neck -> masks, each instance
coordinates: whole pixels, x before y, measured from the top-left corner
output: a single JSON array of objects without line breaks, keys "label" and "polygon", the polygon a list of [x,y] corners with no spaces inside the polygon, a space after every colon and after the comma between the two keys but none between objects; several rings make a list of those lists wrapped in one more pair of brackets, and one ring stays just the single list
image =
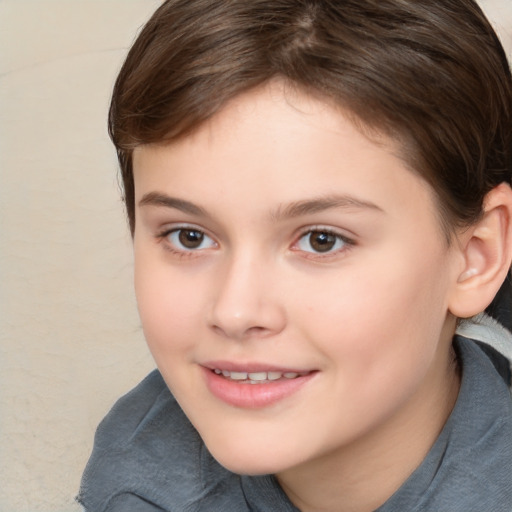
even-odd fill
[{"label": "neck", "polygon": [[405,406],[376,430],[367,434],[357,441],[297,467],[287,470],[277,475],[278,480],[293,504],[303,512],[372,512],[387,501],[422,462],[439,435],[455,404],[460,386],[460,379],[452,344],[447,342],[445,350],[441,351],[433,365],[430,377]]}]

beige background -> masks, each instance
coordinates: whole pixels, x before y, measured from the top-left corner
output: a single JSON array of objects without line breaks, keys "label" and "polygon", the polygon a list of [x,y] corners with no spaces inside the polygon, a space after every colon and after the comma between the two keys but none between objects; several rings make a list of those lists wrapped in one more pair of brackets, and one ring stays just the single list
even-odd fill
[{"label": "beige background", "polygon": [[[125,224],[116,177],[116,161],[106,134],[105,121],[108,100],[115,74],[137,29],[159,2],[153,0],[0,0],[0,425],[0,512],[71,512],[78,509],[73,502],[83,467],[89,454],[96,425],[118,396],[140,380],[153,366],[143,342],[132,293],[130,241]],[[512,0],[487,0],[481,2],[495,21],[510,54],[512,49]]]}]

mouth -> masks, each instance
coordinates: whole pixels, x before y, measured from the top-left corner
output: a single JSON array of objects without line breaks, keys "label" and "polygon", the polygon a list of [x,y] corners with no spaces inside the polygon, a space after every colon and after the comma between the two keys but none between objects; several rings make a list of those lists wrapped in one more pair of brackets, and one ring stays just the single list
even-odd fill
[{"label": "mouth", "polygon": [[260,364],[258,368],[236,368],[232,365],[218,363],[202,367],[207,388],[214,397],[231,406],[247,409],[261,409],[277,403],[299,392],[318,372],[313,370],[309,371],[287,370],[275,368],[264,370]]},{"label": "mouth", "polygon": [[265,384],[282,380],[290,380],[305,376],[312,372],[270,371],[247,372],[239,371],[231,371],[214,368],[212,371],[216,374],[230,380],[235,381],[241,384]]}]

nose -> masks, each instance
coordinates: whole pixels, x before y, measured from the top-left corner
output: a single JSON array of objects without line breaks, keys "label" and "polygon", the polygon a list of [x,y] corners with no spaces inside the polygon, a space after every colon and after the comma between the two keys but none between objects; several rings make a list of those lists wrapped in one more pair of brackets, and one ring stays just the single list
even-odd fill
[{"label": "nose", "polygon": [[215,282],[214,298],[209,313],[208,322],[211,328],[224,337],[239,340],[256,337],[268,337],[279,333],[284,329],[286,322],[285,308],[279,296],[275,273],[269,266],[257,261],[255,257],[248,256],[233,258],[219,274]]}]

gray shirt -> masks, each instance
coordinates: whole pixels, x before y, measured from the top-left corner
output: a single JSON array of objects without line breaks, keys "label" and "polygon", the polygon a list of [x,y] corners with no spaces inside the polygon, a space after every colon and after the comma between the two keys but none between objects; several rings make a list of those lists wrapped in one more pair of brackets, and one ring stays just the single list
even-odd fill
[{"label": "gray shirt", "polygon": [[[79,500],[88,512],[299,512],[288,499],[273,476],[242,476],[229,472],[215,461],[169,391],[159,373],[154,371],[132,391],[119,400],[97,429],[93,452],[83,476]],[[476,342],[456,336],[454,344],[462,366],[461,389],[454,409],[436,442],[422,463],[401,487],[377,512],[512,512],[512,401],[507,385],[497,369],[504,368],[499,354],[492,349],[484,352]]]}]

